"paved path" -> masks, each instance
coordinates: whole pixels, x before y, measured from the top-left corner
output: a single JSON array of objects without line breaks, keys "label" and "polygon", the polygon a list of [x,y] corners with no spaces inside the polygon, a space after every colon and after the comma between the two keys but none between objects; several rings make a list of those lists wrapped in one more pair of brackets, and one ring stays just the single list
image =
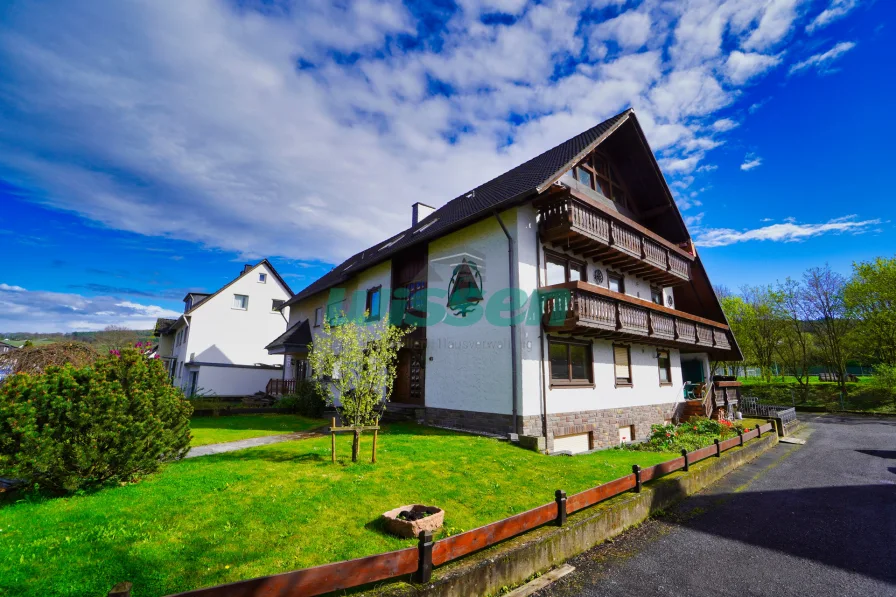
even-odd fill
[{"label": "paved path", "polygon": [[296,432],[292,433],[260,437],[221,443],[204,445],[199,447],[191,448],[185,458],[191,458],[240,450],[252,447],[265,445],[320,436],[320,434],[312,432]]},{"label": "paved path", "polygon": [[896,596],[896,418],[827,416],[801,417],[808,423],[799,434],[807,439],[805,446],[781,444],[670,511],[666,516],[648,522],[612,542],[589,551],[570,562],[578,569],[537,595],[544,597],[680,595],[705,596],[729,595]]}]

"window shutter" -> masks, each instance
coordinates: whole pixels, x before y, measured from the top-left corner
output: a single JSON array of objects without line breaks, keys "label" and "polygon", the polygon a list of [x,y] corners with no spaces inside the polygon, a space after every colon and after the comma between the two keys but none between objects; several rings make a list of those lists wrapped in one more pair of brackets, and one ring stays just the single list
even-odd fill
[{"label": "window shutter", "polygon": [[629,365],[629,355],[628,348],[624,346],[616,346],[614,349],[614,356],[616,376],[617,379],[629,379],[630,374]]}]

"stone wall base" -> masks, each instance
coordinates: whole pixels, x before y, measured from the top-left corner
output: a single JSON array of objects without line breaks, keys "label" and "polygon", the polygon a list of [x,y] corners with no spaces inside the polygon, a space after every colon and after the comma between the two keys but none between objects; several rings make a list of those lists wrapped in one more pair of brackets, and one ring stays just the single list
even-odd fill
[{"label": "stone wall base", "polygon": [[[553,449],[553,437],[589,433],[592,450],[619,445],[619,429],[625,427],[633,428],[632,439],[638,441],[648,439],[652,425],[672,421],[678,403],[660,404],[554,414],[548,414],[548,432],[544,442],[545,449],[550,453]],[[506,435],[514,432],[513,415],[427,407],[423,416],[423,422],[430,425],[501,435]],[[519,416],[520,435],[534,438],[545,437],[541,415]]]}]

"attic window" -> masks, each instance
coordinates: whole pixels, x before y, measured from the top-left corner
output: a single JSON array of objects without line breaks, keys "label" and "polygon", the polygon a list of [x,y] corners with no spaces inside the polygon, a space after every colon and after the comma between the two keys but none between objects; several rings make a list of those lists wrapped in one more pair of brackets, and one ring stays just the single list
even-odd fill
[{"label": "attic window", "polygon": [[416,234],[425,230],[432,226],[435,223],[440,219],[436,218],[431,221],[414,231],[413,234]]},{"label": "attic window", "polygon": [[627,207],[627,194],[615,170],[607,157],[596,152],[583,159],[572,171],[574,177],[579,183],[592,189],[620,205]]},{"label": "attic window", "polygon": [[259,273],[258,276],[258,282],[263,284],[266,283],[267,279],[267,274],[265,273]]},{"label": "attic window", "polygon": [[400,241],[406,235],[402,234],[388,242],[379,249],[380,251],[390,247],[394,245]]}]

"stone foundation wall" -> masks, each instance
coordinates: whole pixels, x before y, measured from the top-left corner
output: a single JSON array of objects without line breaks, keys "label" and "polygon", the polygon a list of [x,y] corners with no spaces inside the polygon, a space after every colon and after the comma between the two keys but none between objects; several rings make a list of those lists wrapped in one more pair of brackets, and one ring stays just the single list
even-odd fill
[{"label": "stone foundation wall", "polygon": [[[635,426],[633,439],[642,440],[649,437],[651,424],[660,424],[673,419],[677,402],[653,405],[553,414],[548,414],[548,435],[546,443],[548,452],[553,450],[553,437],[585,433],[591,433],[591,445],[593,449],[617,446],[620,427]],[[424,417],[425,424],[503,435],[514,432],[513,415],[426,407]],[[520,435],[536,437],[544,436],[542,418],[539,414],[520,417]]]},{"label": "stone foundation wall", "polygon": [[590,433],[592,449],[611,447],[619,444],[619,431],[621,427],[634,426],[633,440],[643,440],[649,438],[651,425],[660,424],[673,419],[677,403],[661,404],[555,414],[548,414],[548,429],[547,448],[549,452],[553,450],[553,438],[557,436]]}]

